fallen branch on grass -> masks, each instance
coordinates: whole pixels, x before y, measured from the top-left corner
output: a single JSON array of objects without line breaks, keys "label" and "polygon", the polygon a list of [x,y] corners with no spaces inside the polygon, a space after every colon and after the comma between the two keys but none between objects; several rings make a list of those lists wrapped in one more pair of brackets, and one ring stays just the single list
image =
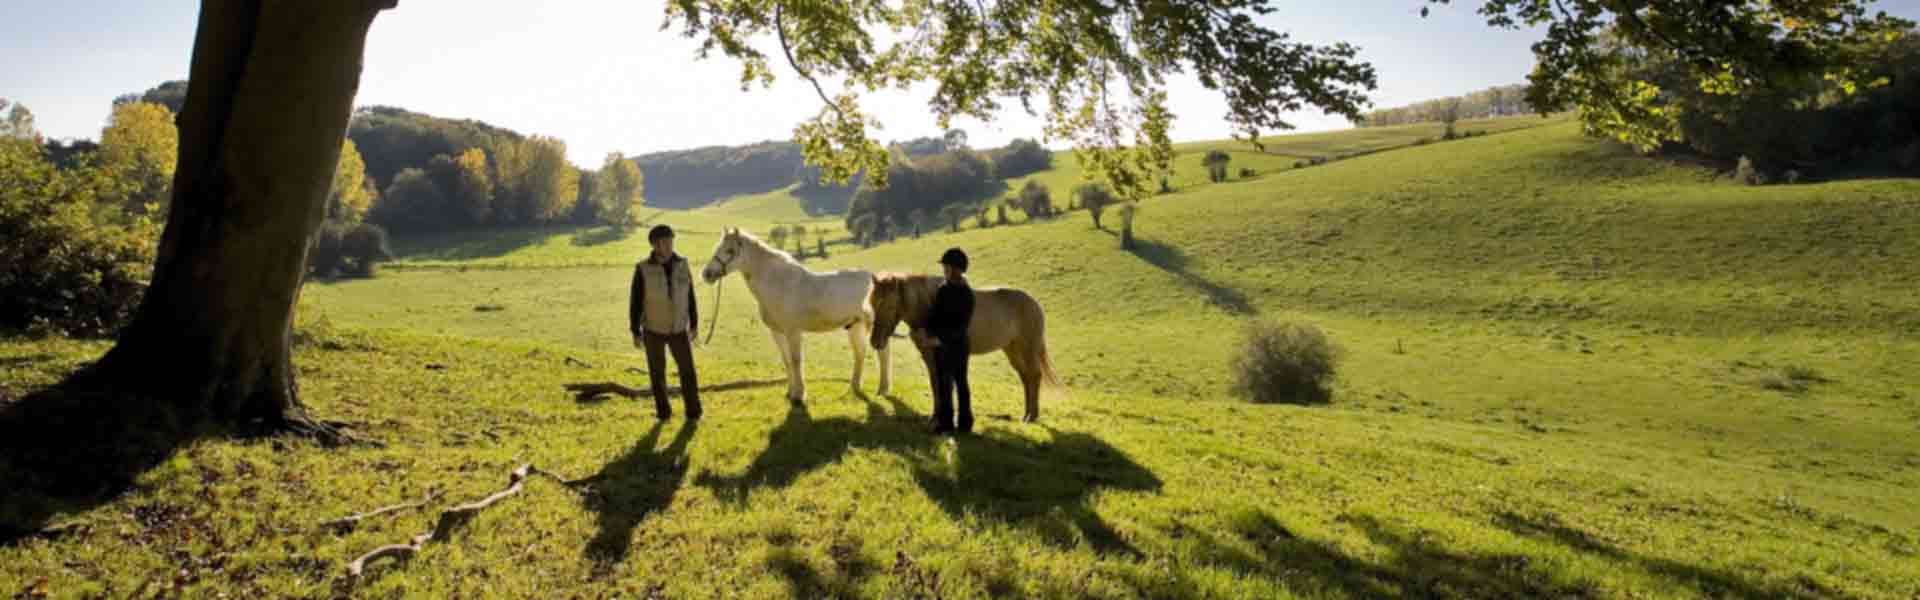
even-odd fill
[{"label": "fallen branch on grass", "polygon": [[481,499],[449,508],[442,512],[433,529],[415,536],[406,543],[379,547],[357,558],[346,567],[350,578],[358,578],[364,571],[367,564],[383,557],[409,557],[418,553],[426,543],[433,541],[444,541],[457,529],[481,510],[520,492],[529,476],[533,474],[545,475],[570,486],[576,485],[555,475],[537,469],[529,462],[511,471],[509,486]]},{"label": "fallen branch on grass", "polygon": [[344,530],[349,530],[361,521],[386,514],[423,507],[435,501],[444,493],[440,490],[430,490],[426,497],[419,501],[393,505],[362,513],[327,521],[320,523],[320,528],[336,528]]},{"label": "fallen branch on grass", "polygon": [[564,360],[564,363],[569,365],[576,366],[583,368],[594,368],[592,364],[586,362],[568,355]]}]

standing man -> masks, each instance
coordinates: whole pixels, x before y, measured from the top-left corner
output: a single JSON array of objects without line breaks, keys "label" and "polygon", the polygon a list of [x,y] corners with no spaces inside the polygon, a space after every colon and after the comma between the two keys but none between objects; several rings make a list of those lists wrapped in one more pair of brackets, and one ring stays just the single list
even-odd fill
[{"label": "standing man", "polygon": [[[971,433],[973,423],[967,369],[970,350],[967,332],[974,309],[974,295],[965,277],[969,259],[960,248],[951,248],[944,253],[939,262],[944,267],[945,281],[935,294],[927,324],[930,335],[929,344],[934,355],[935,401],[931,429],[936,435],[956,432]],[[954,409],[954,394],[957,388],[959,402],[957,420]]]},{"label": "standing man", "polygon": [[692,291],[692,278],[687,260],[674,252],[674,231],[665,224],[653,227],[647,237],[653,249],[649,256],[637,264],[631,286],[630,307],[630,327],[636,347],[644,349],[658,418],[663,420],[671,418],[671,408],[667,398],[665,378],[665,354],[670,348],[679,376],[680,386],[686,405],[686,419],[697,420],[702,416],[696,372],[691,349],[697,328],[697,308]]}]

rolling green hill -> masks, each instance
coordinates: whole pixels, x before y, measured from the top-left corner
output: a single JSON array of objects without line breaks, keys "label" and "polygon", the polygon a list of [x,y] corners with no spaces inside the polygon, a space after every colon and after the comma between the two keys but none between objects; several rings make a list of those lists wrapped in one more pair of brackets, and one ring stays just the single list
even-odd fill
[{"label": "rolling green hill", "polygon": [[[1050,346],[1068,389],[1047,395],[1041,424],[1016,423],[1021,396],[1003,359],[982,356],[973,367],[982,434],[948,441],[918,433],[928,403],[924,371],[897,348],[897,397],[848,394],[845,336],[813,335],[806,346],[811,400],[801,409],[782,401],[779,362],[739,278],[696,290],[718,333],[699,354],[709,406],[703,423],[655,425],[644,402],[573,400],[561,383],[637,379],[624,321],[628,270],[642,243],[571,231],[410,241],[399,264],[375,279],[308,284],[301,314],[303,392],[315,409],[389,443],[385,449],[328,451],[297,442],[207,440],[189,444],[116,501],[56,518],[73,532],[0,547],[0,589],[21,589],[43,576],[60,593],[132,589],[151,576],[189,569],[188,589],[274,595],[594,595],[730,597],[1910,597],[1920,593],[1920,372],[1920,181],[1856,180],[1757,188],[1735,186],[1709,172],[1634,156],[1559,124],[1383,152],[1294,171],[1291,156],[1235,154],[1257,177],[1208,185],[1197,168],[1181,168],[1175,192],[1145,202],[1131,253],[1082,214],[857,249],[843,243],[812,267],[928,271],[942,248],[959,245],[974,255],[974,284],[1021,286],[1047,307]],[[1339,382],[1327,406],[1250,406],[1227,394],[1228,365],[1242,325],[1258,317],[1315,323],[1344,350]],[[569,477],[601,477],[577,491],[541,478],[409,562],[384,563],[350,588],[340,569],[354,555],[430,528],[432,515],[413,511],[338,534],[311,524],[444,489],[453,503],[493,492],[522,460]],[[92,343],[3,341],[1,389],[44,385],[103,348]],[[1343,155],[1425,137],[1416,126],[1280,138],[1268,150]],[[773,221],[707,210],[656,216],[687,231],[681,251],[703,263],[720,228],[736,223],[762,232]],[[1060,163],[1041,177],[1063,192],[1076,175]],[[1196,161],[1206,145],[1183,145],[1181,161]]]}]

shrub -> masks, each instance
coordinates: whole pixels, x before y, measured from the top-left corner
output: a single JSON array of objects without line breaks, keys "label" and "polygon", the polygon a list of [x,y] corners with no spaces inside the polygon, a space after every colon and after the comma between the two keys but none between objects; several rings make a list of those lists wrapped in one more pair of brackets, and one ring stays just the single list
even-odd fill
[{"label": "shrub", "polygon": [[1250,178],[1256,176],[1256,170],[1249,168],[1243,167],[1239,169],[1239,173],[1240,177],[1245,178]]},{"label": "shrub", "polygon": [[1052,215],[1054,206],[1050,191],[1045,185],[1033,180],[1028,180],[1019,194],[1020,205],[1029,216],[1029,219],[1035,219],[1044,218]]},{"label": "shrub", "polygon": [[1215,182],[1227,181],[1228,166],[1232,157],[1225,151],[1216,149],[1208,151],[1203,160],[1203,164],[1208,168],[1210,181]]},{"label": "shrub", "polygon": [[1075,188],[1073,196],[1078,199],[1080,205],[1087,208],[1097,229],[1103,229],[1101,219],[1105,209],[1114,204],[1116,200],[1112,193],[1104,184],[1094,183],[1086,183]]},{"label": "shrub", "polygon": [[339,222],[328,221],[317,231],[309,253],[309,269],[312,275],[319,278],[332,277],[336,272],[345,268],[345,256],[343,252],[343,240],[349,227]]},{"label": "shrub", "polygon": [[1307,167],[1310,164],[1305,160],[1301,160],[1294,163],[1294,168],[1298,169]]},{"label": "shrub", "polygon": [[1768,179],[1764,172],[1760,171],[1748,157],[1741,156],[1733,174],[1734,181],[1748,185],[1763,185],[1767,183]]},{"label": "shrub", "polygon": [[377,264],[391,259],[392,255],[388,242],[388,235],[384,228],[373,224],[363,223],[347,229],[340,239],[339,247],[344,269],[349,274],[360,277],[371,277],[375,275]]},{"label": "shrub", "polygon": [[1417,139],[1413,143],[1414,146],[1421,146],[1426,145],[1432,142],[1431,138],[1422,137]]},{"label": "shrub", "polygon": [[1920,140],[1917,140],[1902,147],[1894,153],[1894,162],[1897,167],[1910,174],[1920,174]]},{"label": "shrub", "polygon": [[106,220],[95,220],[94,209],[101,201],[101,192],[117,185],[106,172],[89,166],[69,171],[56,170],[32,140],[0,139],[0,294],[0,330],[50,335],[105,336],[113,334],[130,318],[144,292],[158,237],[155,225],[144,218],[118,215]]},{"label": "shrub", "polygon": [[1308,404],[1327,402],[1330,398],[1330,386],[1335,377],[1338,355],[1336,348],[1316,326],[1298,323],[1257,320],[1249,323],[1238,356],[1231,365],[1234,391],[1252,402]]}]

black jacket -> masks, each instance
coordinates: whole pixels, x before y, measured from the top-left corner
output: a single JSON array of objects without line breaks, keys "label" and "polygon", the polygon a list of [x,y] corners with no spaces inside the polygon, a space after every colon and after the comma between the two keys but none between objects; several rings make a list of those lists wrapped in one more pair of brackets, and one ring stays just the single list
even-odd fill
[{"label": "black jacket", "polygon": [[973,292],[968,284],[962,281],[948,280],[937,291],[930,310],[927,325],[929,332],[943,343],[964,343],[967,339],[967,331],[975,305],[975,300]]},{"label": "black jacket", "polygon": [[[630,288],[630,304],[629,313],[631,334],[639,337],[643,330],[644,299],[645,279],[640,270],[640,266],[636,265]],[[696,329],[699,322],[697,315],[697,294],[689,294],[689,324]],[[686,262],[685,258],[676,253],[668,259],[667,266],[668,277],[667,282],[671,286],[673,266],[675,262]],[[692,336],[695,332],[690,330],[688,334]],[[654,261],[650,255],[646,260]],[[672,290],[669,286],[669,297]]]}]

